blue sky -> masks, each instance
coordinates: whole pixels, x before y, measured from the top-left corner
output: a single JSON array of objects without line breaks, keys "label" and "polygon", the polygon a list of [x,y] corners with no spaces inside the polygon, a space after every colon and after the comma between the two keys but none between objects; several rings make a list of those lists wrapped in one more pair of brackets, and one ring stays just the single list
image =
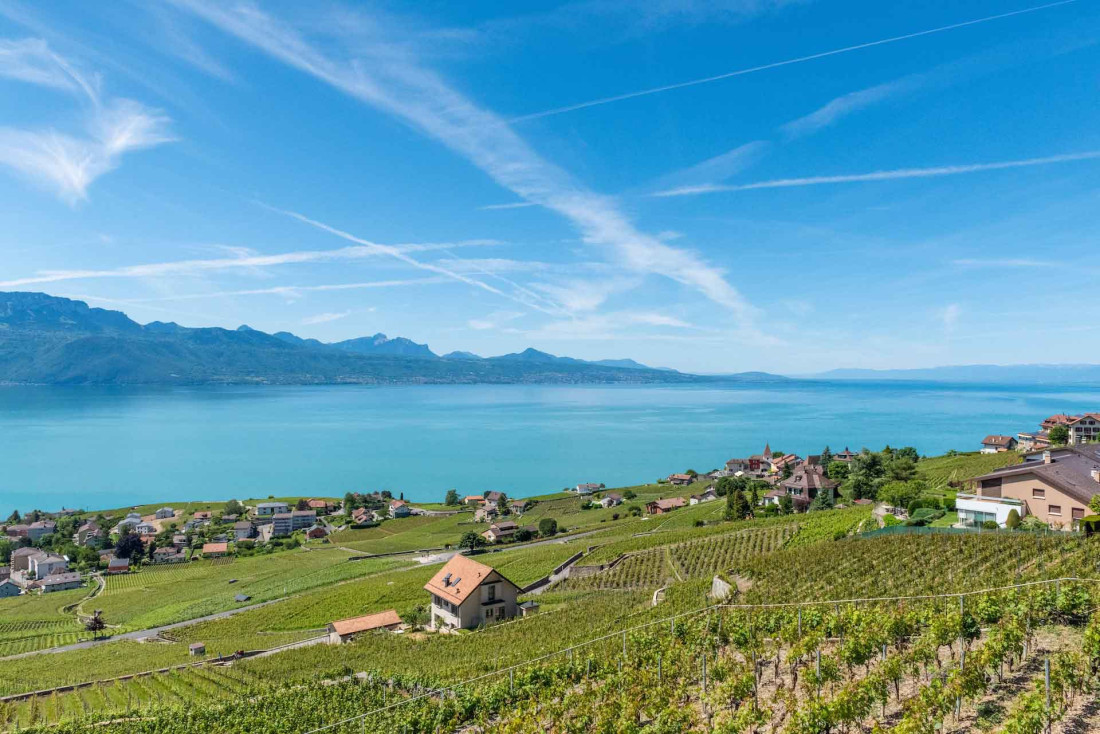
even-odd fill
[{"label": "blue sky", "polygon": [[1100,274],[1095,232],[1100,231],[1100,4],[1084,0],[1040,6],[1017,2],[826,2],[822,0],[575,0],[563,3],[243,3],[200,0],[24,3],[0,2],[0,288],[71,296],[142,320],[286,331],[330,341],[380,332],[426,342],[438,353],[459,349],[490,355],[532,347],[583,358],[624,357],[701,373],[756,369],[800,374],[840,366],[913,367],[945,364],[1100,361],[1092,295]]}]

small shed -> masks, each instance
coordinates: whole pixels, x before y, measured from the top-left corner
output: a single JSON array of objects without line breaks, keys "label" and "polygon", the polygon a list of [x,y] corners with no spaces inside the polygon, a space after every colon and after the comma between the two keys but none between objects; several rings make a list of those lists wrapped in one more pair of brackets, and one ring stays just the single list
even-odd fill
[{"label": "small shed", "polygon": [[245,594],[237,594],[234,598],[235,601],[239,603],[250,601],[251,597]]},{"label": "small shed", "polygon": [[206,650],[205,643],[200,642],[196,642],[189,645],[189,654],[192,656],[205,656]]},{"label": "small shed", "polygon": [[532,600],[528,600],[519,605],[520,612],[522,617],[527,617],[532,616],[538,613],[540,606],[538,602]]},{"label": "small shed", "polygon": [[391,609],[375,614],[335,621],[328,625],[330,643],[337,644],[349,641],[359,634],[376,630],[396,630],[402,623],[401,619],[395,610]]}]

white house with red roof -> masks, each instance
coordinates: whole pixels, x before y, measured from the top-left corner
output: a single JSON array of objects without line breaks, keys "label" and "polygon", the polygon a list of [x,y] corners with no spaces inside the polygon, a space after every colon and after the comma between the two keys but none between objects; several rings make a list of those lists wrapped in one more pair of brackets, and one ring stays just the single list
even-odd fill
[{"label": "white house with red roof", "polygon": [[424,587],[431,595],[431,628],[469,629],[515,617],[519,610],[517,599],[520,592],[519,587],[494,569],[462,555],[455,555]]}]

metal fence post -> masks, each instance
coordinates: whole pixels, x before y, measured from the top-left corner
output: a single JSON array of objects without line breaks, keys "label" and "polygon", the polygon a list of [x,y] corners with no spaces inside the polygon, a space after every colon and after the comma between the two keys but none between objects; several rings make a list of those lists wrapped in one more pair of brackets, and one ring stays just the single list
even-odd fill
[{"label": "metal fence post", "polygon": [[509,669],[510,694],[514,692],[514,669]]},{"label": "metal fence post", "polygon": [[815,650],[815,673],[817,689],[817,696],[820,697],[820,677],[821,673],[820,660],[820,649]]},{"label": "metal fence post", "polygon": [[702,657],[702,675],[703,693],[706,694],[707,692],[707,675],[706,654],[704,653]]},{"label": "metal fence post", "polygon": [[1046,728],[1047,734],[1050,734],[1052,723],[1051,693],[1050,690],[1050,660],[1048,656],[1044,663],[1045,689],[1045,698],[1047,718],[1047,724]]},{"label": "metal fence post", "polygon": [[802,636],[802,611],[801,607],[798,607],[798,637],[801,638]]},{"label": "metal fence post", "polygon": [[662,667],[663,655],[660,653],[658,653],[657,667],[658,677],[658,682],[661,683],[662,679]]}]

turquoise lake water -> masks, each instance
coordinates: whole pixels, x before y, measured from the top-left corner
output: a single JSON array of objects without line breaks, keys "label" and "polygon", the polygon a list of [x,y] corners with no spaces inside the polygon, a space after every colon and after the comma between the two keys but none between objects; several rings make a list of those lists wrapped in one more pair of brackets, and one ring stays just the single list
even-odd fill
[{"label": "turquoise lake water", "polygon": [[884,382],[797,382],[783,385],[619,386],[202,387],[186,388],[0,387],[0,512],[65,506],[95,509],[150,502],[278,495],[342,495],[345,491],[387,489],[415,500],[440,500],[452,486],[464,494],[496,489],[514,496],[548,492],[588,480],[616,486],[645,482],[685,469],[711,470],[729,458],[760,452],[764,445],[801,454],[818,452],[827,443],[832,449],[911,445],[927,455],[953,449],[976,450],[985,434],[1036,430],[1038,420],[1051,413],[1100,409],[1100,387],[1013,387]]}]

